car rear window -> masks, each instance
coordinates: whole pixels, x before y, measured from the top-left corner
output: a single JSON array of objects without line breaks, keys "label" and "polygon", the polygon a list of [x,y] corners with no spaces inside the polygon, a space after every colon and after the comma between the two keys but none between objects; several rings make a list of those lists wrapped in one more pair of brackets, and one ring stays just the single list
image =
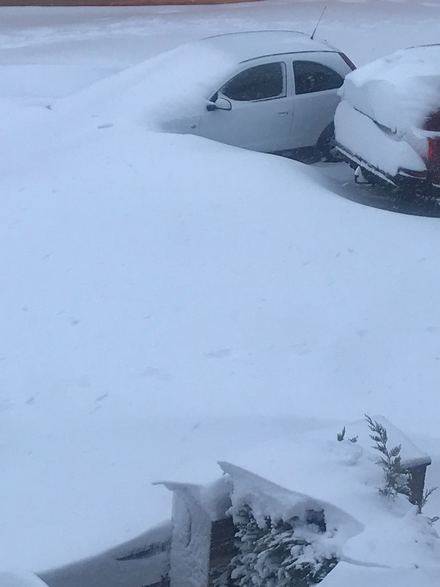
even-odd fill
[{"label": "car rear window", "polygon": [[294,69],[295,85],[295,90],[296,94],[303,94],[312,93],[330,90],[338,88],[342,86],[344,81],[342,76],[331,68],[320,63],[309,61],[295,61],[293,65]]},{"label": "car rear window", "polygon": [[282,62],[274,62],[252,67],[241,72],[224,85],[221,91],[225,96],[233,100],[240,101],[249,101],[264,100],[286,96],[286,81],[285,64]]}]

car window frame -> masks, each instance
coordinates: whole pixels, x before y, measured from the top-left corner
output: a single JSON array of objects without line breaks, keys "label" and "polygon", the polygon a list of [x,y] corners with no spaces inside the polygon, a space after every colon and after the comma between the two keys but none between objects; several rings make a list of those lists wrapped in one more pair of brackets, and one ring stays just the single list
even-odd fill
[{"label": "car window frame", "polygon": [[[339,90],[343,85],[345,76],[336,68],[334,63],[324,63],[322,59],[318,61],[318,60],[311,58],[308,59],[301,56],[303,58],[299,59],[294,58],[291,63],[292,67],[293,85],[293,95],[297,98],[302,96],[306,96],[322,94],[328,92],[333,92]],[[307,92],[297,93],[297,83],[295,69],[295,63],[304,63],[315,64],[325,68],[329,70],[339,77],[341,81],[340,85],[336,87],[319,90],[311,92]],[[327,58],[326,61],[330,61]]]},{"label": "car window frame", "polygon": [[[213,98],[221,96],[236,104],[248,104],[264,102],[286,98],[289,93],[288,65],[285,59],[277,59],[275,60],[269,60],[262,63],[256,63],[246,62],[246,66],[239,70],[226,81],[222,85],[212,96],[209,100],[213,101]],[[258,67],[273,64],[280,64],[281,66],[283,77],[283,90],[282,94],[276,96],[251,100],[236,100],[228,96],[223,92],[223,88],[236,77],[248,70]]]}]

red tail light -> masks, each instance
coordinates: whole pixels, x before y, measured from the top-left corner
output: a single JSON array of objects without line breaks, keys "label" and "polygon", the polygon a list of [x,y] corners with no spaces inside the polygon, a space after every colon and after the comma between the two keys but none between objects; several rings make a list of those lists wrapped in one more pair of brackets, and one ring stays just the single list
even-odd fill
[{"label": "red tail light", "polygon": [[440,137],[438,138],[428,138],[428,159],[429,169],[433,182],[440,185]]},{"label": "red tail light", "polygon": [[353,72],[356,68],[355,64],[352,62],[348,56],[341,52],[339,54],[344,61]]},{"label": "red tail light", "polygon": [[[436,136],[432,136],[428,137],[428,167],[430,176],[433,183],[440,185],[440,135]],[[433,112],[426,118],[424,125],[424,130],[433,133],[440,133],[440,110]]]}]

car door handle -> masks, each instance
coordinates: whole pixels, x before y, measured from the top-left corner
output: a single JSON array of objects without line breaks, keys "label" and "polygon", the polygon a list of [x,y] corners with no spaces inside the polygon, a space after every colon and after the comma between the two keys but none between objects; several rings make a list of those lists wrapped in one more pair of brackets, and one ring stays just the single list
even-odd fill
[{"label": "car door handle", "polygon": [[276,113],[280,116],[286,116],[288,115],[288,111],[283,111]]}]

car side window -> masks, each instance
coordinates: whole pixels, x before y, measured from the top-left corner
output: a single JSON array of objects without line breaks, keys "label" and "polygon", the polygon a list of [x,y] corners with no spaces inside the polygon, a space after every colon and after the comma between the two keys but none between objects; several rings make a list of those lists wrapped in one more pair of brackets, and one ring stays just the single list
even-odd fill
[{"label": "car side window", "polygon": [[320,63],[309,61],[295,61],[293,65],[294,69],[295,85],[295,93],[298,95],[318,92],[330,90],[338,88],[342,86],[344,81],[342,76],[331,68]]},{"label": "car side window", "polygon": [[236,101],[252,101],[265,100],[282,97],[286,96],[286,68],[284,62],[273,62],[252,67],[241,72],[234,77],[221,88],[221,91],[226,97]]}]

